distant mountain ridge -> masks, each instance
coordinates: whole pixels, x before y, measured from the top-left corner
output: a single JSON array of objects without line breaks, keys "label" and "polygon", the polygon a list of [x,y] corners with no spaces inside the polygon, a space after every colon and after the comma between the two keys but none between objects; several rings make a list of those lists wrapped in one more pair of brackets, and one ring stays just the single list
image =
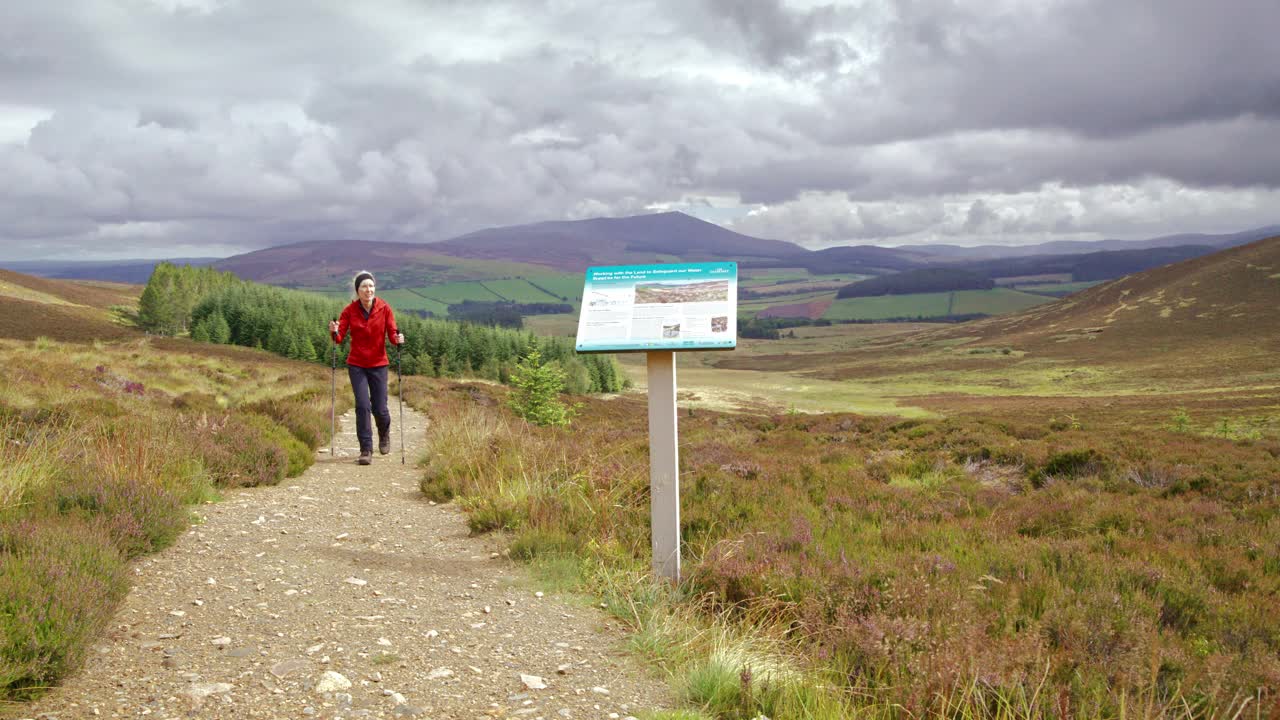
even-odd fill
[{"label": "distant mountain ridge", "polygon": [[[355,272],[366,268],[378,274],[385,287],[392,288],[403,278],[405,287],[422,284],[531,275],[551,271],[579,273],[588,266],[733,260],[744,268],[797,267],[819,274],[842,273],[880,275],[940,265],[1011,275],[1065,271],[1045,269],[1080,264],[1063,259],[1069,256],[1097,255],[1105,260],[1110,253],[1162,250],[1162,262],[1170,262],[1280,234],[1280,225],[1223,235],[1180,234],[1144,240],[1058,241],[1028,246],[986,245],[972,248],[944,245],[885,247],[870,245],[836,246],[814,251],[786,241],[752,237],[676,211],[624,217],[545,222],[484,229],[435,243],[418,243],[340,239],[318,239],[278,246],[215,260],[204,258],[177,259],[174,263],[212,264],[249,280],[287,286],[320,288],[343,286]],[[140,260],[105,263],[42,261],[0,263],[4,267],[40,276],[108,280],[143,283],[158,260]],[[1169,252],[1170,247],[1189,248]]]},{"label": "distant mountain ridge", "polygon": [[[155,265],[164,260],[129,259],[116,261],[54,261],[50,260],[30,261],[18,261],[3,263],[4,268],[17,272],[40,277],[75,280],[92,280],[136,284],[145,284],[151,275]],[[175,264],[206,265],[218,262],[220,258],[206,257],[176,258],[167,261]]]},{"label": "distant mountain ridge", "polygon": [[1198,245],[1222,249],[1247,244],[1254,241],[1280,235],[1280,224],[1228,234],[1203,234],[1187,233],[1164,236],[1142,240],[1127,240],[1107,239],[1095,241],[1083,241],[1067,240],[1020,246],[986,245],[966,247],[943,244],[899,246],[894,249],[966,261],[971,260],[1022,257],[1038,255],[1061,255],[1090,253],[1102,251],[1122,251]]},{"label": "distant mountain ridge", "polygon": [[579,271],[592,264],[620,264],[652,262],[662,255],[676,255],[688,260],[722,260],[736,258],[782,258],[805,250],[791,243],[748,236],[679,212],[668,212],[618,218],[598,218],[574,221],[553,221],[517,226],[486,229],[434,244],[432,249],[459,257],[494,258],[544,264],[552,254],[559,269]]}]

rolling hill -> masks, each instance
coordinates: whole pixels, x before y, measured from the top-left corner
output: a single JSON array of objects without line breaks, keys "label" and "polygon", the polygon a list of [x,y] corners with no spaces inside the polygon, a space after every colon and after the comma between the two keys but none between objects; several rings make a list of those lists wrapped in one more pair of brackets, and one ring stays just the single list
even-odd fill
[{"label": "rolling hill", "polygon": [[1263,355],[1280,353],[1280,235],[1202,257],[1133,274],[1016,315],[990,319],[966,328],[963,334],[978,337],[977,342],[1017,346],[1042,356],[1065,357],[1080,354],[1073,344],[1088,343],[1088,358],[1159,358],[1167,363],[1178,357],[1184,371],[1189,367],[1210,370],[1230,355],[1241,353],[1261,360]]},{"label": "rolling hill", "polygon": [[750,237],[677,212],[624,217],[550,222],[486,229],[441,242],[425,244],[355,241],[309,241],[265,249],[220,260],[214,265],[249,280],[293,287],[319,288],[343,286],[356,271],[366,269],[379,274],[380,284],[403,288],[449,282],[534,276],[551,272],[580,274],[587,266],[733,260],[745,267],[769,268],[776,267],[805,268],[814,273],[836,272],[878,274],[914,268],[922,264],[923,255],[907,251],[867,246],[834,248],[812,251],[787,242]]},{"label": "rolling hill", "polygon": [[902,395],[989,398],[997,395],[1090,398],[1106,402],[1109,394],[1158,397],[1165,403],[1229,402],[1280,411],[1280,366],[1274,361],[1280,351],[1280,240],[1280,236],[1131,275],[1023,311],[958,325],[900,334],[837,351],[764,353],[717,358],[715,366],[724,369],[783,371],[818,379],[872,384],[889,383]]},{"label": "rolling hill", "polygon": [[500,259],[541,264],[560,270],[580,272],[590,265],[613,264],[648,264],[678,259],[691,262],[733,259],[764,259],[776,265],[778,260],[807,252],[791,243],[747,236],[678,212],[669,212],[618,218],[600,218],[576,221],[558,221],[482,230],[432,245],[435,250],[458,257]]},{"label": "rolling hill", "polygon": [[909,250],[942,258],[949,258],[963,261],[985,259],[1023,257],[1035,255],[1061,255],[1091,253],[1103,251],[1115,251],[1138,250],[1193,245],[1204,245],[1222,249],[1238,246],[1280,234],[1280,224],[1228,234],[1210,234],[1184,233],[1140,240],[1054,241],[1031,245],[1014,246],[1000,245],[985,245],[966,247],[947,245],[929,245],[903,246],[897,249]]},{"label": "rolling hill", "polygon": [[137,331],[115,322],[113,308],[130,309],[136,306],[141,289],[136,286],[112,283],[58,280],[41,278],[0,269],[0,297],[4,298],[6,310],[0,317],[0,337],[24,340],[46,337],[57,340],[82,341],[89,339],[113,339],[136,336]]}]

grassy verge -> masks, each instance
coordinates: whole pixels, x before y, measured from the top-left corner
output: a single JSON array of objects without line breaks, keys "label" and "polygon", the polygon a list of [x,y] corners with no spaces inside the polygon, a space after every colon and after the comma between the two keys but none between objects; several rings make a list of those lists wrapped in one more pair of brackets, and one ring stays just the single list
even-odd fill
[{"label": "grassy verge", "polygon": [[511,531],[513,557],[574,567],[582,585],[635,627],[635,646],[671,672],[684,698],[713,718],[958,717],[1243,717],[1272,712],[1280,686],[1280,498],[1276,490],[1280,446],[1273,437],[1230,439],[1134,425],[1129,418],[1074,420],[1018,412],[981,418],[912,420],[854,416],[681,414],[682,531],[686,576],[679,588],[665,589],[644,582],[648,563],[648,478],[644,404],[633,399],[584,400],[582,413],[568,431],[529,427],[507,415],[498,388],[448,386],[425,399],[436,426],[421,488],[433,500],[456,499],[476,532]]},{"label": "grassy verge", "polygon": [[303,472],[329,434],[327,377],[319,369],[245,350],[236,357],[200,354],[205,345],[181,343],[188,351],[158,350],[146,339],[120,343],[71,344],[39,339],[33,342],[0,341],[0,360],[7,368],[0,382],[0,701],[31,699],[77,667],[127,591],[127,561],[170,545],[190,524],[189,504],[214,499],[221,488],[270,484]]}]

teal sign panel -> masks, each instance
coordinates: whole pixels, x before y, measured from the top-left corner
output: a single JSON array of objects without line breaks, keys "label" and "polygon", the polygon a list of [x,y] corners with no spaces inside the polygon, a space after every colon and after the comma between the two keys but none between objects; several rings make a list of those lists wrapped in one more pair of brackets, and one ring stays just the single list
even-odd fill
[{"label": "teal sign panel", "polygon": [[729,350],[736,347],[737,264],[732,262],[644,265],[591,267],[587,269],[575,348],[580,352],[612,352],[670,350]]}]

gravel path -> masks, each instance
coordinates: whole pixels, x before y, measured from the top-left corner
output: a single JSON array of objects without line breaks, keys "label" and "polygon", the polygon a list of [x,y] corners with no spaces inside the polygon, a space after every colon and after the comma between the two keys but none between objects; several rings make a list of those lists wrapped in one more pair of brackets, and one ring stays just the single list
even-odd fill
[{"label": "gravel path", "polygon": [[203,520],[172,548],[137,563],[135,583],[108,636],[93,648],[85,668],[43,699],[19,711],[19,717],[290,718],[623,718],[670,703],[665,685],[619,650],[622,629],[600,611],[534,592],[523,569],[498,556],[491,540],[471,538],[458,511],[423,500],[414,466],[426,425],[425,417],[405,407],[408,464],[401,465],[398,438],[392,453],[363,468],[354,463],[354,415],[345,416],[333,460],[325,447],[318,462],[303,475],[278,487],[231,491],[222,502],[198,508]]}]

